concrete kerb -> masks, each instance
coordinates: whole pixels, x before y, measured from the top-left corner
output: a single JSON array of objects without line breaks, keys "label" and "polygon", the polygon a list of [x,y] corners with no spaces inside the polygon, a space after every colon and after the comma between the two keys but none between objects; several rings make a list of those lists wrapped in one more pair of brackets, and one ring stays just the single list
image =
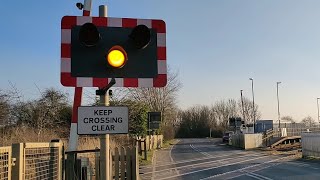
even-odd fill
[{"label": "concrete kerb", "polygon": [[154,150],[154,154],[153,152],[151,163],[152,163],[152,175],[151,180],[155,179],[154,178],[154,174],[156,165],[155,157],[156,159],[156,151],[158,150]]}]

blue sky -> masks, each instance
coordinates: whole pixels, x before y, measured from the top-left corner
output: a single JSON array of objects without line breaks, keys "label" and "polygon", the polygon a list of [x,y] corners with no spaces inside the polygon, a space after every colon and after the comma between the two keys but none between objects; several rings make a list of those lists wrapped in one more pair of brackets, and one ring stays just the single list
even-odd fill
[{"label": "blue sky", "polygon": [[[170,67],[179,71],[180,80],[183,84],[179,97],[179,106],[185,108],[197,104],[211,105],[218,100],[230,98],[240,98],[240,89],[244,89],[244,95],[251,98],[251,86],[250,77],[254,78],[255,92],[255,101],[259,105],[264,119],[277,119],[276,82],[281,81],[279,92],[281,115],[291,115],[298,121],[309,115],[317,119],[316,97],[320,97],[320,74],[318,70],[320,66],[320,1],[314,0],[267,0],[263,1],[233,0],[228,1],[210,0],[195,1],[187,0],[111,0],[105,1],[93,0],[92,11],[93,16],[98,16],[98,6],[102,4],[108,5],[108,16],[115,17],[150,18],[166,20],[167,30],[167,57]],[[0,17],[2,24],[0,30],[0,89],[10,89],[9,81],[16,85],[23,93],[25,97],[30,98],[39,96],[36,85],[41,89],[49,87],[55,87],[72,93],[72,88],[60,86],[60,20],[65,15],[82,15],[81,11],[76,8],[75,3],[80,1],[70,0],[43,1],[39,0],[20,1],[14,0],[3,0],[0,10]]]}]

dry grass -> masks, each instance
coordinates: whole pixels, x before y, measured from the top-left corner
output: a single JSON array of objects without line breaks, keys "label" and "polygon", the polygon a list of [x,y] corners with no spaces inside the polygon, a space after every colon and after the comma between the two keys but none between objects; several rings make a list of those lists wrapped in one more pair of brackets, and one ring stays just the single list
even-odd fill
[{"label": "dry grass", "polygon": [[267,148],[269,149],[260,149],[265,152],[269,155],[291,155],[295,158],[302,158],[302,152],[298,150],[292,150],[282,151],[271,149]]},{"label": "dry grass", "polygon": [[[67,138],[60,138],[58,132],[54,130],[46,129],[41,132],[41,134],[38,134],[37,131],[31,128],[27,127],[13,127],[6,129],[5,130],[4,134],[1,134],[0,139],[0,146],[9,146],[15,143],[34,142],[49,142],[54,139],[61,139],[65,145],[65,149],[69,148],[68,147],[68,143],[69,139]],[[99,136],[80,136],[78,140],[78,150],[84,150],[100,148],[100,141]],[[110,135],[110,146],[111,148],[123,146],[131,146],[133,141],[132,142],[132,138],[127,135]]]},{"label": "dry grass", "polygon": [[[98,136],[83,136],[78,138],[78,146],[77,150],[84,150],[100,148],[100,137]],[[128,135],[110,135],[110,146],[112,149],[116,147],[127,146],[132,146],[133,141],[132,140]],[[68,148],[68,140],[70,139],[62,139],[66,149]]]},{"label": "dry grass", "polygon": [[6,130],[0,139],[1,146],[10,146],[10,145],[15,143],[32,142],[48,142],[53,139],[58,139],[59,137],[55,131],[51,130],[43,130],[39,135],[38,132],[31,128],[25,127],[13,127],[11,128]]}]

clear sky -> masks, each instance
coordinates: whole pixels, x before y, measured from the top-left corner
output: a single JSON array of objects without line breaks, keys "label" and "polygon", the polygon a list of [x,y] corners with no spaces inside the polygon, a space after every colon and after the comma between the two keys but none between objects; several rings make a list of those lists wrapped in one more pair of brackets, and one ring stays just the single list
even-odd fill
[{"label": "clear sky", "polygon": [[[98,5],[108,5],[108,17],[153,18],[166,20],[167,28],[167,57],[170,68],[178,70],[183,87],[179,95],[179,104],[182,109],[197,104],[211,105],[218,100],[230,98],[240,99],[240,89],[244,89],[244,95],[251,98],[251,84],[250,77],[254,79],[255,101],[259,106],[264,119],[277,119],[276,81],[281,81],[279,90],[281,116],[290,115],[299,121],[304,117],[309,115],[317,120],[317,109],[316,98],[320,96],[320,5],[320,0],[267,0],[263,1],[251,0],[203,0],[199,1],[189,0],[93,0],[92,15],[98,16]],[[40,95],[35,85],[41,89],[49,87],[54,87],[72,92],[72,88],[63,87],[60,83],[60,20],[65,15],[83,15],[75,6],[77,0],[56,0],[52,1],[36,0],[2,0],[0,8],[1,25],[0,30],[0,89],[9,89],[9,82],[15,84],[29,99]]]}]

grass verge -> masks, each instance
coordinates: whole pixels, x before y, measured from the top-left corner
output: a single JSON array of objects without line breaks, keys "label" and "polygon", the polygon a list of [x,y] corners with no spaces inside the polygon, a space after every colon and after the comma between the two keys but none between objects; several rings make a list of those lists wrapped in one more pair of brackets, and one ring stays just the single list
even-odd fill
[{"label": "grass verge", "polygon": [[[152,151],[147,151],[147,160],[144,159],[144,155],[140,156],[139,154],[139,163],[141,166],[150,165],[152,164],[153,153],[154,154],[156,150],[150,150]],[[173,145],[177,144],[178,142],[178,140],[176,139],[170,139],[172,140],[164,141],[161,149],[166,149]]]},{"label": "grass verge", "polygon": [[308,160],[312,160],[310,161],[314,160],[319,161],[320,159],[319,157],[311,156],[302,156],[303,159]]},{"label": "grass verge", "polygon": [[150,165],[152,164],[152,160],[153,156],[155,150],[150,150],[152,151],[147,151],[147,160],[144,159],[144,155],[140,156],[139,154],[139,162],[140,166]]},{"label": "grass verge", "polygon": [[162,149],[163,148],[169,148],[169,147],[178,143],[178,140],[176,139],[172,139],[170,140],[164,141]]}]

